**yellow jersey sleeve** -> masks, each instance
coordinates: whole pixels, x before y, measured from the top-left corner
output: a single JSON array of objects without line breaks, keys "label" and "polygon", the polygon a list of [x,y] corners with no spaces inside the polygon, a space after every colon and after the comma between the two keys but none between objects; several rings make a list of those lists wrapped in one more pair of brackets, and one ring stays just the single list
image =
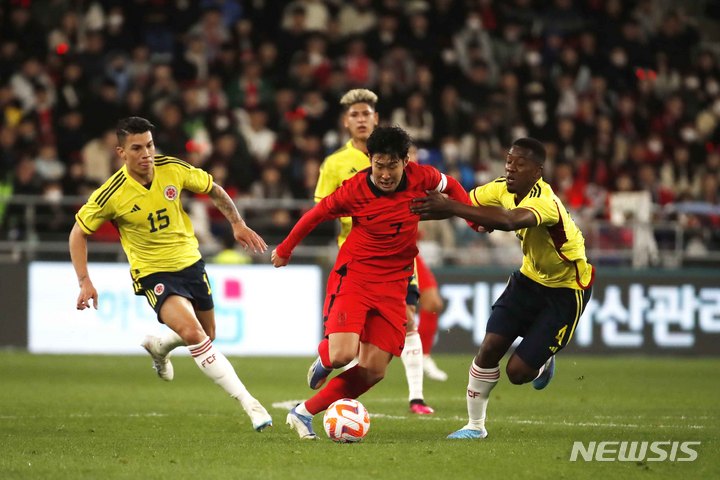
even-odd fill
[{"label": "yellow jersey sleeve", "polygon": [[76,214],[75,218],[79,226],[86,234],[91,235],[100,228],[103,223],[107,221],[112,220],[115,216],[114,202],[109,201],[113,194],[119,190],[126,182],[126,177],[123,168],[117,172],[100,187],[92,193],[89,199]]},{"label": "yellow jersey sleeve", "polygon": [[91,235],[100,228],[103,223],[113,217],[112,216],[108,209],[104,209],[94,202],[88,202],[78,211],[75,217],[76,221],[79,226],[86,234]]},{"label": "yellow jersey sleeve", "polygon": [[333,193],[341,185],[342,181],[338,176],[334,163],[326,160],[321,166],[317,184],[314,193],[314,199],[316,203]]},{"label": "yellow jersey sleeve", "polygon": [[184,190],[188,190],[194,193],[207,194],[212,190],[213,182],[212,176],[204,170],[194,167],[189,163],[174,157],[166,156],[156,156],[155,161],[156,167],[162,166],[183,167],[178,169],[174,169],[177,173],[181,183],[180,188]]},{"label": "yellow jersey sleeve", "polygon": [[517,207],[531,210],[539,222],[537,226],[518,230],[516,233],[520,239],[524,256],[520,271],[529,278],[545,286],[579,289],[586,289],[592,284],[594,271],[586,256],[583,235],[565,208],[561,201],[554,193],[550,185],[540,178]]},{"label": "yellow jersey sleeve", "polygon": [[470,191],[469,196],[473,205],[478,206],[484,205],[487,206],[503,206],[502,201],[502,195],[505,190],[505,181],[504,177],[499,177],[499,178],[487,184],[477,187]]},{"label": "yellow jersey sleeve", "polygon": [[537,183],[525,198],[519,203],[518,208],[525,208],[531,211],[535,216],[537,220],[537,225],[551,226],[557,224],[560,218],[557,204],[553,201],[552,197],[545,195],[541,195],[541,186]]},{"label": "yellow jersey sleeve", "polygon": [[[326,158],[320,168],[320,172],[314,195],[314,199],[316,203],[320,201],[331,194],[341,186],[344,181],[350,178],[360,171],[370,166],[369,159],[366,154],[352,145],[352,140],[349,140],[344,146]],[[337,240],[340,247],[347,238],[352,228],[352,217],[339,217],[341,228]]]},{"label": "yellow jersey sleeve", "polygon": [[213,184],[213,176],[201,169],[192,167],[185,178],[185,182],[183,188],[195,193],[207,194],[212,190]]}]

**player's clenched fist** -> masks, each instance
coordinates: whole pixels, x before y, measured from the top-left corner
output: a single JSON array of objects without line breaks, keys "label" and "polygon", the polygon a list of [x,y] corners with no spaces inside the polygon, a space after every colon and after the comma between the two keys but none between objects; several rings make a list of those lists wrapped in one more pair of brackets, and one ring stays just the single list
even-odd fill
[{"label": "player's clenched fist", "polygon": [[274,249],[271,253],[271,260],[273,265],[277,268],[285,266],[289,263],[289,258],[284,258],[278,255],[277,253],[277,249]]}]

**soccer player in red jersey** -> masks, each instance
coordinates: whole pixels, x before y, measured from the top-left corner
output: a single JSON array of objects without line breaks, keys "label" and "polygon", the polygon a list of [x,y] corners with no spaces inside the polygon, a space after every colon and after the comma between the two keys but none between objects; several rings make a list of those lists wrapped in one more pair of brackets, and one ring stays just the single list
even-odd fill
[{"label": "soccer player in red jersey", "polygon": [[[379,97],[373,92],[366,89],[352,89],[345,93],[339,102],[344,111],[343,123],[350,137],[346,144],[326,158],[321,167],[313,199],[318,202],[339,188],[344,181],[370,166],[370,160],[366,146],[367,140],[380,121],[375,107]],[[409,282],[406,299],[407,323],[405,347],[401,358],[408,384],[408,392],[409,408],[412,413],[423,415],[435,413],[433,409],[425,403],[423,391],[423,344],[418,331],[416,316],[419,300],[418,279],[415,275]],[[319,357],[311,366],[308,373],[308,386],[314,390],[321,388],[332,368],[324,368]],[[339,248],[344,243],[352,227],[352,217],[340,217],[341,229],[337,239]],[[317,349],[327,349],[327,339],[323,339]],[[416,148],[412,147],[409,154],[411,162],[415,157]],[[427,305],[430,294],[422,299]],[[353,367],[351,362],[344,369]],[[434,337],[434,331],[428,335]]]},{"label": "soccer player in red jersey", "polygon": [[324,310],[325,334],[328,338],[328,348],[320,352],[323,364],[340,369],[358,356],[358,364],[333,378],[314,396],[292,409],[287,416],[287,423],[304,439],[317,439],[312,427],[312,417],[340,398],[357,398],[382,379],[393,356],[400,356],[404,348],[406,315],[405,301],[408,277],[412,275],[414,259],[418,252],[416,244],[419,217],[409,211],[412,199],[424,197],[427,191],[444,192],[457,201],[469,204],[469,198],[460,184],[432,167],[409,163],[408,151],[412,142],[409,135],[398,127],[380,127],[373,132],[366,142],[372,165],[344,182],[340,188],[325,198],[299,220],[288,236],[272,253],[272,262],[275,267],[287,266],[293,250],[320,222],[340,217],[352,217],[353,226],[347,239],[341,248],[328,281]]}]

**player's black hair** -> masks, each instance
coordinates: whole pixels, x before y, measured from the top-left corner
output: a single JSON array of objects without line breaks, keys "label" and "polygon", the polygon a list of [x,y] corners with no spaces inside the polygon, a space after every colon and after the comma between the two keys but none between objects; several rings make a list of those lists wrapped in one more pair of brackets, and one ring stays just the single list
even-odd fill
[{"label": "player's black hair", "polygon": [[512,145],[524,148],[530,150],[532,153],[532,160],[542,165],[544,164],[546,156],[546,150],[543,144],[539,140],[529,137],[524,137],[518,139],[514,141]]},{"label": "player's black hair", "polygon": [[151,122],[144,118],[135,116],[119,119],[116,129],[116,133],[118,144],[122,146],[129,135],[143,133],[154,130],[155,126]]},{"label": "player's black hair", "polygon": [[392,157],[402,159],[407,158],[409,149],[412,144],[412,140],[408,133],[398,126],[393,126],[389,127],[379,127],[374,130],[367,140],[367,148],[371,158],[375,154],[388,154]]}]

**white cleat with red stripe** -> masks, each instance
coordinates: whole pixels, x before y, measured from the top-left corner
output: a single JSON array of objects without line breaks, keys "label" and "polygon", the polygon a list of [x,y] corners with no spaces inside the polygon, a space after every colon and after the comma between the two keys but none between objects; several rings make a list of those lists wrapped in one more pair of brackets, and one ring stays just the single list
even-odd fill
[{"label": "white cleat with red stripe", "polygon": [[163,356],[157,353],[157,346],[160,340],[158,337],[151,335],[147,335],[144,339],[141,345],[151,356],[153,360],[153,368],[156,370],[157,374],[162,380],[169,381],[173,380],[174,376],[174,371],[173,366],[167,355]]}]

